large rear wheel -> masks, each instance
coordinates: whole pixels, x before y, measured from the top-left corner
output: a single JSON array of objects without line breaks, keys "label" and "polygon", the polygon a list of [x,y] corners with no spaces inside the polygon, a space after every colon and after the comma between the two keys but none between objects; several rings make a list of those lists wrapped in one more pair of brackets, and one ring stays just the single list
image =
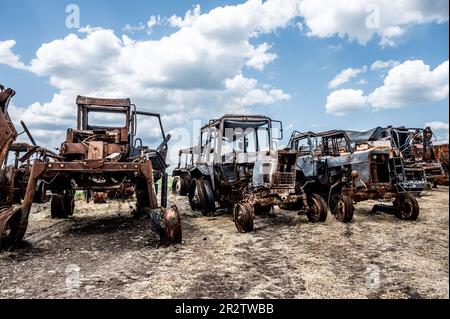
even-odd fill
[{"label": "large rear wheel", "polygon": [[215,211],[215,203],[213,191],[211,184],[209,180],[201,179],[193,179],[190,186],[189,195],[189,202],[192,210],[201,212],[205,214]]},{"label": "large rear wheel", "polygon": [[172,187],[172,193],[175,195],[185,196],[188,194],[190,185],[189,182],[189,177],[185,175],[180,175],[182,176],[176,176],[173,178]]},{"label": "large rear wheel", "polygon": [[54,219],[60,218],[63,219],[68,217],[64,201],[64,195],[60,194],[53,194],[51,200],[51,218]]}]

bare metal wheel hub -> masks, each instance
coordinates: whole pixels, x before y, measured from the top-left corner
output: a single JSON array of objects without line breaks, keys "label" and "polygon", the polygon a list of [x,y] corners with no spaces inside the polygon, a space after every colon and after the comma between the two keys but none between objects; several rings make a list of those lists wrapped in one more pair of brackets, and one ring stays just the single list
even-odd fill
[{"label": "bare metal wheel hub", "polygon": [[241,233],[244,233],[253,231],[254,227],[254,210],[252,205],[248,203],[236,203],[234,207],[234,221],[238,231]]}]

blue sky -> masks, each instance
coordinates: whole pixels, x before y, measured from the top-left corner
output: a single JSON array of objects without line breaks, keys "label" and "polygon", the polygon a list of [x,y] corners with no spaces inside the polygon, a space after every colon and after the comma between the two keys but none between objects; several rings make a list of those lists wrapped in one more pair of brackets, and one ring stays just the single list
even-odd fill
[{"label": "blue sky", "polygon": [[[18,91],[10,111],[15,120],[25,119],[41,143],[55,148],[64,137],[64,127],[74,126],[75,95],[101,94],[111,96],[128,96],[144,109],[165,114],[165,125],[172,130],[182,126],[192,131],[192,120],[203,121],[227,112],[242,112],[264,114],[283,121],[287,130],[323,130],[337,128],[360,130],[392,124],[421,127],[430,122],[440,138],[448,138],[448,1],[413,1],[400,5],[385,1],[317,1],[313,0],[225,1],[115,1],[101,0],[89,1],[25,0],[17,2],[1,1],[2,12],[9,12],[0,19],[0,83]],[[88,30],[67,28],[65,9],[70,2],[80,7],[80,27],[91,26]],[[340,84],[330,88],[330,83],[340,72],[350,68],[357,74],[353,77],[344,77]],[[374,12],[380,20],[376,28],[368,28],[363,22]],[[372,67],[376,60],[385,63],[378,69]],[[148,27],[152,15],[157,23]],[[377,4],[375,12],[367,5]]]}]

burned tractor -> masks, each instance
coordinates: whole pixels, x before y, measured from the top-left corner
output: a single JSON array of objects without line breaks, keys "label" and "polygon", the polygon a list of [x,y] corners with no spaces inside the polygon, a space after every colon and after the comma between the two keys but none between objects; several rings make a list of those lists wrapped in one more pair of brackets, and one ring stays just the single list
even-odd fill
[{"label": "burned tractor", "polygon": [[177,167],[173,170],[172,174],[173,178],[172,187],[172,192],[174,195],[187,196],[188,194],[191,181],[190,171],[194,165],[195,147],[185,149],[181,149],[178,154],[178,163]]},{"label": "burned tractor", "polygon": [[[189,201],[192,209],[206,214],[215,211],[217,202],[221,208],[233,211],[234,221],[239,232],[248,232],[253,230],[255,215],[269,213],[275,205],[286,205],[293,204],[298,205],[298,212],[306,214],[310,222],[322,222],[326,220],[327,214],[326,204],[321,197],[313,193],[297,192],[295,188],[297,152],[288,150],[276,150],[275,140],[282,140],[282,123],[264,116],[256,115],[226,115],[218,119],[211,120],[201,128],[197,155],[194,166],[190,171],[192,180],[189,191]],[[273,138],[273,122],[280,123],[280,136]]]},{"label": "burned tractor", "polygon": [[444,171],[444,175],[437,179],[437,184],[440,185],[444,185],[448,186],[449,184],[449,145],[448,141],[443,141],[435,143],[434,144],[433,148],[434,150],[434,154],[441,164]]},{"label": "burned tractor", "polygon": [[339,221],[348,222],[352,220],[354,208],[353,203],[368,200],[385,200],[394,199],[393,206],[375,205],[372,212],[381,211],[395,214],[399,218],[407,220],[416,220],[419,213],[419,206],[417,200],[408,192],[402,188],[401,183],[405,178],[404,167],[400,153],[394,149],[381,145],[365,144],[354,148],[350,139],[345,131],[334,130],[320,133],[308,132],[304,133],[294,132],[291,137],[289,144],[289,148],[297,151],[299,156],[297,164],[298,169],[297,176],[297,182],[305,189],[311,189],[326,199],[331,211]]},{"label": "burned tractor", "polygon": [[[170,135],[165,136],[159,113],[139,112],[129,99],[101,99],[78,96],[76,101],[77,109],[77,129],[68,129],[66,139],[61,145],[59,155],[38,147],[33,148],[22,157],[25,160],[37,153],[38,159],[34,160],[22,205],[2,212],[0,228],[0,248],[7,248],[14,245],[22,239],[27,228],[29,214],[39,181],[43,181],[52,193],[51,206],[51,217],[66,218],[74,213],[74,194],[76,190],[84,190],[104,192],[120,189],[123,185],[133,184],[136,196],[136,216],[149,214],[164,244],[181,242],[181,229],[180,218],[176,205],[167,209],[167,184],[166,163],[167,145]],[[137,117],[151,117],[157,119],[162,138],[159,147],[152,149],[143,145],[142,138],[137,136]],[[155,190],[155,183],[162,178],[161,206],[159,205]]]},{"label": "burned tractor", "polygon": [[346,131],[351,140],[356,144],[375,143],[381,143],[388,142],[385,147],[394,149],[400,152],[403,159],[405,174],[405,180],[401,182],[403,188],[415,194],[420,194],[421,191],[436,185],[438,181],[447,178],[442,165],[437,157],[436,157],[432,143],[434,136],[430,129],[425,130],[418,128],[394,127],[390,126],[385,128],[379,127],[364,132],[350,131]]},{"label": "burned tractor", "polygon": [[[0,217],[7,207],[12,205],[14,201],[14,186],[12,182],[14,179],[14,173],[12,167],[7,165],[8,157],[11,146],[17,138],[18,134],[14,126],[8,113],[8,108],[11,98],[15,95],[15,91],[9,88],[6,89],[0,84]],[[0,228],[1,226],[1,218],[0,220]]]}]

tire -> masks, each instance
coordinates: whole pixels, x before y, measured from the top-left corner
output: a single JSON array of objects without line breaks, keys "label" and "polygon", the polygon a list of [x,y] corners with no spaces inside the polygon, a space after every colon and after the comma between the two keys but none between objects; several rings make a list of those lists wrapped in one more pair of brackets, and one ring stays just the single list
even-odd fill
[{"label": "tire", "polygon": [[189,202],[192,210],[201,212],[206,215],[208,213],[215,211],[215,203],[214,196],[211,184],[209,180],[201,179],[193,179],[190,186],[189,193]]},{"label": "tire", "polygon": [[255,215],[266,215],[270,213],[272,211],[273,207],[272,205],[266,206],[262,206],[254,205],[254,211]]},{"label": "tire", "polygon": [[172,194],[175,195],[180,195],[181,191],[181,178],[180,176],[176,176],[173,178],[172,187]]},{"label": "tire", "polygon": [[409,193],[400,194],[399,198],[394,201],[395,213],[396,217],[403,220],[417,220],[420,210],[418,202],[416,198]]},{"label": "tire", "polygon": [[8,250],[15,247],[13,246],[22,239],[25,233],[26,229],[21,229],[20,222],[22,211],[20,207],[14,209],[7,207],[0,207],[0,252]]},{"label": "tire", "polygon": [[325,222],[327,218],[328,210],[327,204],[321,196],[317,194],[312,194],[308,196],[308,199],[309,209],[306,215],[309,221],[309,222],[314,223]]},{"label": "tire", "polygon": [[183,175],[181,176],[175,176],[173,180],[172,187],[172,193],[175,195],[184,196],[188,195],[189,191],[189,177],[187,176]]},{"label": "tire", "polygon": [[339,195],[336,197],[333,214],[338,221],[345,223],[351,222],[353,218],[354,206],[351,197],[343,195]]},{"label": "tire", "polygon": [[51,200],[51,218],[54,219],[60,218],[63,219],[68,218],[68,216],[65,205],[64,200],[64,195],[58,194],[53,194]]},{"label": "tire", "polygon": [[180,195],[183,196],[187,196],[189,192],[189,189],[191,180],[190,176],[186,175],[182,175],[181,177],[180,175],[181,180],[181,184]]},{"label": "tire", "polygon": [[245,233],[250,232],[254,230],[254,212],[253,208],[250,204],[246,203],[236,203],[233,210],[233,214],[234,220],[237,230],[241,233]]},{"label": "tire", "polygon": [[45,203],[47,199],[46,198],[46,190],[45,183],[41,181],[39,181],[35,193],[33,200],[33,203]]},{"label": "tire", "polygon": [[74,192],[68,192],[64,194],[64,209],[67,215],[68,216],[72,216],[74,212],[75,203],[74,196]]}]

